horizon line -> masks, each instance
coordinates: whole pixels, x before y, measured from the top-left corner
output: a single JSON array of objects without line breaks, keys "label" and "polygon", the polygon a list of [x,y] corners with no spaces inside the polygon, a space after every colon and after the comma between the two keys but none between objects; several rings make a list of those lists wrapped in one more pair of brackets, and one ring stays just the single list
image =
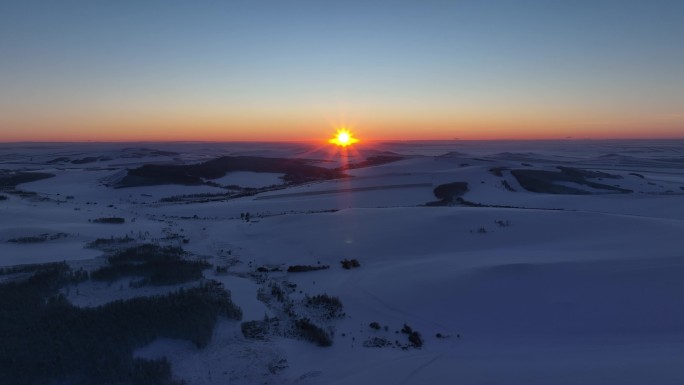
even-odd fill
[{"label": "horizon line", "polygon": [[[114,144],[137,143],[167,143],[171,144],[176,143],[180,144],[184,143],[189,144],[195,143],[199,144],[214,143],[307,143],[327,141],[327,139],[302,139],[300,140],[190,140],[67,140],[63,141],[55,140],[28,140],[6,141],[0,140],[0,144]],[[585,138],[535,138],[525,139],[515,138],[485,139],[463,139],[459,138],[447,139],[366,139],[356,145],[362,145],[365,143],[375,143],[414,142],[525,142],[539,142],[564,141],[568,142],[577,141],[653,141],[684,140],[684,136],[679,137],[655,137],[651,138],[637,137],[615,138],[616,137],[598,138],[587,137]]]}]

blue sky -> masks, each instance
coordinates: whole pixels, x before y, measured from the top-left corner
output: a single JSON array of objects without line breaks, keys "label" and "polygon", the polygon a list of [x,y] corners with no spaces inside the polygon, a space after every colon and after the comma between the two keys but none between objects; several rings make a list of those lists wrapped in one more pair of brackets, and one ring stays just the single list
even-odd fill
[{"label": "blue sky", "polygon": [[684,136],[684,3],[680,1],[353,1],[4,1],[0,4],[0,140],[53,138],[112,139],[119,137],[172,139],[213,138],[224,140],[252,137],[281,139],[312,138],[332,124],[354,123],[366,136],[381,138],[521,137],[614,136]]}]

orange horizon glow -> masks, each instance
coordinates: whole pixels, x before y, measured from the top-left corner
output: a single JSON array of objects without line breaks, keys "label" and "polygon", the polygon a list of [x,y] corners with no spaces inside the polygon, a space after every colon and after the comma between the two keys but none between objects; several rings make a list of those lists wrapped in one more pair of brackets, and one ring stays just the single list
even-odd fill
[{"label": "orange horizon glow", "polygon": [[[143,119],[105,119],[99,120],[92,116],[87,119],[78,119],[47,122],[41,121],[0,121],[0,142],[225,142],[238,141],[261,142],[317,142],[338,144],[320,134],[332,127],[351,127],[322,119],[298,116],[288,119],[281,115],[258,120],[245,118],[218,120],[190,115],[183,116],[170,116],[165,119],[155,119],[151,117]],[[643,119],[565,119],[519,117],[505,121],[501,119],[482,119],[466,116],[456,119],[427,118],[422,116],[413,118],[408,117],[378,118],[360,120],[351,126],[363,127],[363,142],[418,140],[535,140],[592,139],[684,139],[684,119],[672,119],[666,122]],[[356,139],[354,131],[351,139]]]}]

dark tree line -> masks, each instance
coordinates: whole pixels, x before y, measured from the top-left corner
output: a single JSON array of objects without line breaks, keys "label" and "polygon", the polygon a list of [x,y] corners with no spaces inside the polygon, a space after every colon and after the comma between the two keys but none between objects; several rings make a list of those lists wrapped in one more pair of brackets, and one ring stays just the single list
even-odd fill
[{"label": "dark tree line", "polygon": [[117,301],[93,308],[79,308],[71,305],[59,291],[61,287],[87,278],[83,273],[71,271],[66,264],[51,264],[38,268],[28,279],[0,284],[0,379],[0,384],[33,385],[56,383],[67,383],[77,385],[120,384],[146,385],[179,384],[171,378],[170,364],[163,360],[146,360],[132,358],[133,351],[161,337],[187,340],[199,347],[205,347],[210,341],[216,321],[221,316],[240,320],[242,315],[240,308],[233,304],[229,294],[217,281],[208,281],[196,287],[161,296],[141,297],[123,301]]},{"label": "dark tree line", "polygon": [[133,283],[134,286],[161,285],[171,285],[203,279],[203,270],[212,266],[205,261],[196,260],[194,261],[183,259],[184,251],[176,247],[166,247],[150,244],[144,244],[118,252],[107,258],[108,265],[91,272],[91,278],[95,280],[112,282],[119,279],[132,276],[141,278]]}]

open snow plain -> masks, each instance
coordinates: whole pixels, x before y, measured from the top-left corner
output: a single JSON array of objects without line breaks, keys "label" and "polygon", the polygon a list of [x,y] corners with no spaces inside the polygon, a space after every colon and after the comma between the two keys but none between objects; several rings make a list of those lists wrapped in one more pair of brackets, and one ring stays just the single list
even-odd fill
[{"label": "open snow plain", "polygon": [[[166,359],[173,381],[203,384],[682,384],[684,375],[684,141],[596,141],[378,143],[358,145],[346,151],[300,144],[137,143],[133,144],[0,144],[0,266],[6,266],[0,284],[28,279],[28,272],[10,266],[66,261],[70,269],[90,272],[90,276],[56,288],[70,306],[92,310],[118,300],[167,295],[213,280],[220,282],[242,312],[241,320],[220,316],[211,318],[211,338],[203,343],[166,335],[133,345],[132,356],[140,361]],[[164,280],[142,269],[100,280],[93,272],[107,266],[109,255],[146,244],[182,248],[182,259],[201,263],[201,277]],[[96,377],[79,377],[78,369],[64,369],[56,383],[97,381]],[[0,360],[0,370],[20,373],[17,362]],[[172,383],[138,379],[132,383]]]}]

